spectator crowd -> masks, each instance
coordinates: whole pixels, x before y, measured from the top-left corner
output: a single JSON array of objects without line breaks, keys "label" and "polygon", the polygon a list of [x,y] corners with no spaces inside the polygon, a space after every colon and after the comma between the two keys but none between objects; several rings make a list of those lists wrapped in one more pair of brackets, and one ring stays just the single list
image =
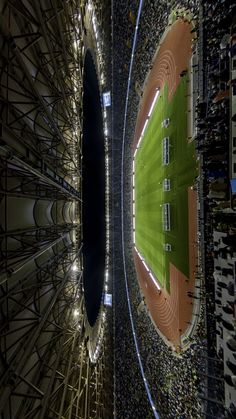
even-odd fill
[{"label": "spectator crowd", "polygon": [[[131,0],[114,1],[114,11],[116,18],[113,30],[113,65],[114,69],[113,92],[113,106],[115,110],[113,117],[113,204],[114,266],[115,294],[114,298],[115,310],[115,407],[117,418],[148,418],[154,416],[147,397],[142,375],[141,375],[131,326],[124,269],[126,273],[132,315],[144,370],[156,408],[162,418],[198,419],[203,417],[226,418],[235,417],[235,403],[225,404],[225,382],[230,382],[234,387],[234,372],[225,374],[223,357],[217,348],[217,325],[216,300],[218,292],[214,276],[214,244],[213,233],[217,230],[229,232],[229,223],[235,234],[235,224],[234,201],[230,193],[229,164],[229,118],[230,112],[227,91],[229,87],[229,43],[221,48],[222,38],[229,33],[235,9],[228,0],[211,2],[187,1],[171,2],[148,0],[144,2],[139,27],[130,88],[123,159],[122,158],[122,145],[125,103],[129,68],[138,4]],[[199,60],[199,93],[196,107],[195,136],[196,150],[201,166],[198,181],[198,195],[202,210],[199,214],[200,245],[203,249],[201,263],[202,275],[199,293],[188,296],[200,300],[200,311],[197,324],[193,334],[189,339],[189,346],[184,352],[177,354],[166,345],[155,329],[146,310],[138,311],[138,307],[142,298],[138,283],[133,259],[132,228],[132,177],[133,141],[140,97],[137,93],[137,85],[141,90],[152,64],[152,60],[161,37],[168,23],[168,18],[172,10],[184,9],[190,11],[195,27]],[[120,216],[122,203],[120,198],[122,193],[124,198],[124,253],[122,258],[121,221]],[[123,173],[123,191],[119,190],[119,180]],[[234,339],[235,330],[232,324],[231,334]],[[235,248],[229,249],[233,257]]]}]

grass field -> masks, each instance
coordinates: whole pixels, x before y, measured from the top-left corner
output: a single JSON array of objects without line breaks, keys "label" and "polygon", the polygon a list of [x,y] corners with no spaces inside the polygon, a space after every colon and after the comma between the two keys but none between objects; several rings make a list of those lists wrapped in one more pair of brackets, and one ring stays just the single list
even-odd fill
[{"label": "grass field", "polygon": [[[169,275],[169,263],[174,264],[184,275],[189,275],[188,228],[188,198],[187,187],[193,184],[197,172],[194,147],[194,143],[189,143],[187,139],[187,78],[183,77],[171,101],[168,100],[168,85],[162,89],[148,124],[142,141],[135,158],[135,245],[144,258],[149,267],[161,285],[169,291],[170,280]],[[165,201],[170,203],[170,216],[171,230],[167,232],[163,231],[162,216],[162,205]],[[170,163],[166,167],[162,163],[162,139],[167,136],[170,138]],[[163,191],[163,178],[170,178],[171,190],[167,192]],[[168,128],[161,128],[161,122],[166,118],[170,118],[170,124]],[[164,250],[163,243],[170,243],[173,251],[169,252]]]}]

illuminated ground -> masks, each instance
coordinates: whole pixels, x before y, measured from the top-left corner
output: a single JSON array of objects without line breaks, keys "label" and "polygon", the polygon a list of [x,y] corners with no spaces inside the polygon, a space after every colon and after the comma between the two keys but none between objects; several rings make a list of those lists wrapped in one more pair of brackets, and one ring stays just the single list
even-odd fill
[{"label": "illuminated ground", "polygon": [[[170,263],[187,277],[189,277],[189,242],[188,197],[188,187],[193,185],[195,176],[197,176],[196,162],[194,152],[194,142],[189,143],[187,137],[187,99],[188,83],[186,75],[181,80],[171,100],[168,97],[168,87],[166,83],[161,92],[147,127],[140,147],[136,155],[135,164],[135,244],[162,287],[170,291],[170,277],[169,273]],[[171,230],[167,232],[163,231],[162,218],[162,205],[165,201],[170,203],[170,214]],[[170,163],[166,167],[162,163],[162,139],[168,136],[170,143]],[[170,178],[171,190],[167,192],[163,191],[163,178]],[[170,118],[170,124],[168,128],[161,128],[161,122],[166,118]],[[163,243],[169,243],[172,247],[172,252],[164,251]]]}]

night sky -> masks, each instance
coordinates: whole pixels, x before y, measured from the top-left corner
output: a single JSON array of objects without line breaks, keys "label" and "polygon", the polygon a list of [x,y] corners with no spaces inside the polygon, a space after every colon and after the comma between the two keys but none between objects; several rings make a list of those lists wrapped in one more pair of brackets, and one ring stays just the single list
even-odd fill
[{"label": "night sky", "polygon": [[84,111],[82,151],[83,155],[82,197],[83,197],[82,215],[83,225],[83,251],[85,304],[89,322],[92,327],[95,323],[99,309],[102,296],[105,264],[105,162],[104,145],[101,104],[96,73],[91,53],[87,51],[85,59],[83,111]]}]

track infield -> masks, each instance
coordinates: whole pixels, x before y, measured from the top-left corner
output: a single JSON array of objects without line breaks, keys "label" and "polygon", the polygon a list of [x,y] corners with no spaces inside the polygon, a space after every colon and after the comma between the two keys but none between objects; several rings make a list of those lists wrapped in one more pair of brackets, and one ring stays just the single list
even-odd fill
[{"label": "track infield", "polygon": [[[144,258],[149,259],[148,267],[157,278],[161,286],[160,293],[134,246],[134,259],[140,287],[151,318],[157,329],[158,333],[178,351],[182,349],[182,343],[192,318],[193,305],[188,296],[188,291],[193,292],[195,284],[195,276],[197,260],[197,194],[193,187],[194,177],[198,174],[196,161],[194,155],[194,146],[187,139],[188,118],[186,97],[187,91],[187,77],[180,77],[180,73],[188,68],[192,54],[193,39],[192,24],[181,18],[168,27],[160,42],[152,67],[145,83],[137,120],[133,147],[135,152],[157,88],[160,89],[162,97],[158,99],[153,116],[145,131],[147,138],[147,144],[140,142],[140,150],[136,152],[137,160],[137,173],[133,175],[137,183],[137,190],[134,195],[135,201],[135,233],[138,249]],[[160,205],[167,196],[171,211],[170,216],[171,230],[164,235],[162,228],[162,214]],[[170,161],[169,166],[162,168],[162,150],[157,140],[162,141],[163,135],[170,137]],[[163,193],[162,179],[166,177],[164,171],[168,171],[171,182],[171,191]],[[163,240],[168,241],[173,247],[172,254],[165,255],[163,247]],[[161,128],[161,122],[168,117],[172,120],[170,124],[165,130]],[[144,145],[143,152],[138,155]],[[158,264],[158,257],[162,264]]]},{"label": "track infield", "polygon": [[[151,116],[135,158],[135,245],[144,258],[146,263],[158,281],[160,285],[170,292],[170,275],[169,268],[171,263],[188,278],[189,276],[188,198],[188,187],[192,185],[197,174],[194,144],[187,141],[187,103],[188,79],[186,75],[181,80],[170,101],[169,99],[167,82],[163,87]],[[164,231],[162,219],[163,203],[170,203],[170,231]],[[168,165],[163,165],[162,159],[163,137],[169,137],[170,161]],[[165,178],[170,180],[170,191],[163,191],[163,182]],[[170,126],[162,129],[161,123],[165,118],[170,118]],[[165,242],[171,245],[171,251],[166,251],[164,247]]]}]

